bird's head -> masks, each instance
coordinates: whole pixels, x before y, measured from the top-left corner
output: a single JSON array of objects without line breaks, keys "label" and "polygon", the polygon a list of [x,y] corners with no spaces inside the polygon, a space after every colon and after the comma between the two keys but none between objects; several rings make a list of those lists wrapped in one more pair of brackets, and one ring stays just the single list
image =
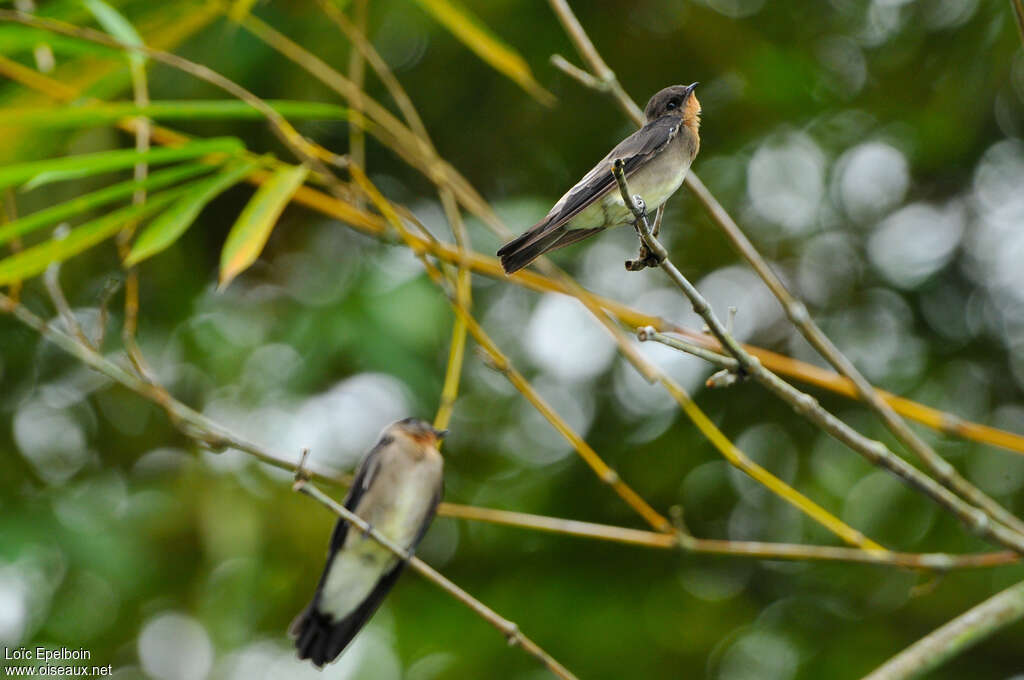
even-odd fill
[{"label": "bird's head", "polygon": [[420,444],[430,446],[436,446],[437,442],[442,439],[448,434],[448,430],[437,430],[430,423],[418,418],[407,418],[396,422],[388,428],[390,434],[398,434],[409,438]]},{"label": "bird's head", "polygon": [[675,116],[683,119],[684,124],[696,130],[699,126],[701,107],[694,91],[698,83],[695,82],[688,86],[676,85],[665,88],[654,95],[649,101],[645,109],[645,121],[649,123],[664,116]]}]

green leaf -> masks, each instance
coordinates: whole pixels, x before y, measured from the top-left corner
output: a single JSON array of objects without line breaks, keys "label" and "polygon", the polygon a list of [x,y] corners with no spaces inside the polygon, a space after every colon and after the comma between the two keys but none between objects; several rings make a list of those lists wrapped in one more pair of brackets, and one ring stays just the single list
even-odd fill
[{"label": "green leaf", "polygon": [[8,56],[31,51],[39,44],[45,44],[51,47],[56,54],[68,56],[91,55],[106,58],[117,58],[121,55],[121,51],[102,45],[86,42],[79,39],[62,36],[51,32],[19,25],[0,26],[0,53]]},{"label": "green leaf", "polygon": [[216,176],[194,184],[191,190],[150,223],[135,241],[131,251],[125,261],[125,265],[133,265],[165,249],[176,241],[191,225],[205,206],[217,196],[243,179],[260,165],[255,161],[243,161],[227,167],[224,171]]},{"label": "green leaf", "polygon": [[493,68],[520,85],[526,92],[545,105],[552,105],[556,99],[536,81],[528,64],[516,51],[502,42],[484,25],[466,9],[453,0],[417,0],[418,4],[462,42]]},{"label": "green leaf", "polygon": [[307,167],[301,165],[277,170],[257,191],[242,211],[229,233],[221,254],[219,288],[223,289],[239,274],[249,267],[258,257],[281,213],[295,192],[304,181],[309,171]]},{"label": "green leaf", "polygon": [[50,226],[88,211],[130,196],[138,189],[152,190],[169,186],[183,180],[212,171],[217,166],[201,163],[194,163],[181,165],[153,173],[142,181],[131,180],[109,186],[95,192],[82,195],[60,204],[36,212],[0,226],[0,246],[14,238],[44,227]]},{"label": "green leaf", "polygon": [[[135,46],[143,46],[144,44],[140,36],[132,24],[119,12],[103,0],[82,0],[83,4],[90,12],[105,31],[122,43]],[[145,63],[146,59],[145,55],[132,51],[126,54],[134,68],[139,68]]]},{"label": "green leaf", "polygon": [[[141,107],[129,102],[103,103],[56,108],[50,107],[0,108],[0,126],[63,128],[75,128],[93,125],[113,124],[127,117],[144,116],[156,120],[219,120],[244,119],[263,120],[264,114],[243,101],[235,100],[209,100],[205,101],[155,101],[146,106]],[[265,100],[268,105],[283,116],[293,119],[345,120],[349,118],[348,109],[336,105],[318,102]]]},{"label": "green leaf", "polygon": [[183,194],[191,187],[180,187],[153,195],[146,203],[125,207],[102,217],[85,223],[74,228],[63,239],[52,239],[0,260],[0,285],[27,279],[44,271],[50,264],[63,261],[82,252],[114,235],[129,222],[142,219],[156,212]]},{"label": "green leaf", "polygon": [[178,147],[163,147],[141,152],[131,149],[100,152],[47,160],[22,163],[0,168],[0,189],[29,181],[25,188],[33,188],[52,182],[94,175],[132,167],[138,162],[144,161],[151,164],[158,164],[193,158],[215,153],[238,153],[244,149],[242,142],[236,138],[224,137],[194,142]]}]

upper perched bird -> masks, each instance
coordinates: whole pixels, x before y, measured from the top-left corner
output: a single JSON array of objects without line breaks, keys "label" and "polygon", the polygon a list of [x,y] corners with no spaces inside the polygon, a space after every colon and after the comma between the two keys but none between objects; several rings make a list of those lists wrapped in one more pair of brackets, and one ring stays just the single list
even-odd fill
[{"label": "upper perched bird", "polygon": [[[425,533],[435,513],[443,492],[443,461],[436,444],[446,433],[419,419],[409,418],[389,425],[362,462],[343,505],[407,551],[415,548]],[[336,525],[331,538],[326,565],[310,604],[295,619],[289,630],[295,641],[300,659],[309,658],[318,668],[337,657],[376,610],[401,573],[405,562],[363,532],[350,530],[348,522],[342,518]]]},{"label": "upper perched bird", "polygon": [[610,227],[632,223],[634,217],[624,203],[611,170],[612,163],[617,159],[623,160],[631,194],[642,196],[648,210],[653,211],[678,189],[699,149],[700,105],[693,91],[697,83],[688,86],[674,85],[661,90],[650,99],[645,109],[645,125],[620,143],[557,202],[546,217],[520,236],[501,247],[497,252],[505,272],[510,274],[526,266],[542,254],[576,242]]}]

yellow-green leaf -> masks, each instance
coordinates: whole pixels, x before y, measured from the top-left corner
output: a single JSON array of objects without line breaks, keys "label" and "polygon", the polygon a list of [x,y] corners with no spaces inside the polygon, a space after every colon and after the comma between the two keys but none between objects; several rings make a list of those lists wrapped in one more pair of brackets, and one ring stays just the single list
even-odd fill
[{"label": "yellow-green leaf", "polygon": [[[119,11],[103,0],[82,0],[83,4],[93,16],[105,31],[124,44],[135,46],[142,46],[143,42],[135,28]],[[136,66],[141,66],[145,61],[145,56],[138,52],[128,52],[128,59]]]},{"label": "yellow-green leaf", "polygon": [[545,89],[536,81],[528,64],[517,52],[503,43],[466,9],[453,0],[417,0],[418,4],[489,65],[518,84],[533,97],[545,105],[551,105],[555,99],[553,95]]},{"label": "yellow-green leaf", "polygon": [[300,165],[276,171],[257,191],[242,211],[229,233],[221,254],[219,287],[222,289],[257,259],[280,215],[308,174],[308,167]]},{"label": "yellow-green leaf", "polygon": [[55,225],[61,221],[68,220],[132,195],[136,190],[143,189],[150,191],[160,189],[214,170],[215,166],[202,163],[178,164],[176,166],[152,173],[143,180],[130,180],[112,185],[91,193],[83,194],[62,203],[29,214],[0,226],[0,245],[36,230]]},{"label": "yellow-green leaf", "polygon": [[165,249],[176,241],[192,224],[206,205],[220,194],[243,179],[257,167],[258,163],[254,161],[243,161],[229,166],[217,176],[195,183],[190,191],[179,199],[146,227],[135,241],[133,247],[124,263],[131,266]]},{"label": "yellow-green leaf", "polygon": [[180,147],[156,148],[143,152],[132,150],[116,150],[77,155],[39,161],[31,161],[0,168],[0,189],[27,181],[26,188],[35,188],[51,182],[68,180],[110,172],[130,167],[139,162],[146,162],[152,165],[161,164],[219,153],[234,154],[245,148],[237,138],[213,138],[206,140],[191,142]]},{"label": "yellow-green leaf", "polygon": [[183,194],[188,188],[176,188],[151,196],[146,203],[123,208],[74,228],[63,239],[51,239],[12,255],[0,261],[0,285],[27,279],[44,271],[50,264],[63,261],[86,250],[96,244],[114,235],[128,222],[145,218],[168,204]]}]

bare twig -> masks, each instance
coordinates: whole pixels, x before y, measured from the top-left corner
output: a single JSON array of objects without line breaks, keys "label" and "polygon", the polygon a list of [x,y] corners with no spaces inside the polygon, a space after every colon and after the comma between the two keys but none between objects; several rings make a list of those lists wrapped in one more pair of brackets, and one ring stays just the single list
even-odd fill
[{"label": "bare twig", "polygon": [[[954,414],[938,410],[881,390],[875,391],[899,413],[929,427],[948,434],[1006,449],[1018,453],[1024,453],[1024,436],[962,419]],[[771,370],[851,398],[858,396],[852,381],[828,370],[757,347],[744,344],[744,348]],[[344,201],[305,186],[300,187],[293,198],[295,202],[324,215],[335,218],[362,232],[382,238],[387,228],[380,217],[356,210]],[[681,334],[710,348],[719,346],[713,339],[659,318],[644,314],[614,300],[590,294],[592,300],[627,327],[653,326],[659,330]],[[77,89],[38,73],[0,55],[0,74],[60,101],[74,100],[79,94]],[[423,245],[432,255],[447,263],[464,264],[476,273],[495,278],[506,278],[496,258],[471,251],[461,254],[455,247],[435,242],[427,242]],[[524,269],[509,279],[518,285],[540,292],[572,294],[566,282]],[[154,140],[162,144],[179,145],[188,141],[189,137],[156,125],[153,129]],[[247,179],[257,184],[265,180],[267,173],[257,172]],[[125,130],[134,132],[134,121],[128,120],[118,124]],[[460,193],[460,202],[467,198],[466,193]],[[480,217],[479,206],[475,206],[476,214]]]},{"label": "bare twig", "polygon": [[1019,582],[969,610],[915,643],[867,676],[862,680],[906,680],[923,676],[996,632],[1024,618],[1024,582]]},{"label": "bare twig", "polygon": [[600,91],[606,91],[608,88],[608,84],[570,62],[561,55],[555,54],[550,57],[550,63],[570,77],[578,81],[586,87]]},{"label": "bare twig", "polygon": [[472,596],[417,557],[410,551],[405,550],[380,533],[356,514],[335,501],[307,480],[301,474],[297,474],[294,490],[305,494],[318,501],[383,546],[426,578],[460,601],[493,626],[506,637],[510,645],[518,646],[536,658],[555,675],[566,680],[575,680],[575,676],[528,637],[523,634],[515,623],[504,618]]},{"label": "bare twig", "polygon": [[[943,460],[907,426],[812,321],[804,305],[792,296],[731,218],[700,181],[694,172],[689,172],[686,181],[716,222],[720,226],[781,302],[788,316],[814,347],[842,374],[852,381],[862,399],[878,412],[892,432],[918,455],[940,482],[982,509],[989,517],[1004,524],[1011,534],[1016,534],[1015,542],[1024,545],[1023,523],[959,475],[949,463]],[[643,122],[642,114],[601,58],[565,0],[549,1],[579,51],[594,73],[607,83],[609,90],[626,113],[639,125]],[[712,326],[712,331],[725,348],[739,360],[742,368],[744,361],[735,353],[740,346],[732,340],[733,347],[724,340],[725,335]],[[671,271],[665,271],[676,280]]]},{"label": "bare twig", "polygon": [[[351,103],[352,112],[360,121],[349,126],[349,155],[354,163],[361,167],[366,167],[365,142],[365,134],[361,122],[362,109],[361,98],[356,97]],[[349,56],[348,74],[349,78],[360,92],[364,90],[365,61],[363,52],[353,46]],[[355,0],[352,9],[354,22],[360,33],[365,33],[368,13],[368,0]]]},{"label": "bare twig", "polygon": [[[250,442],[176,400],[160,388],[142,380],[68,334],[56,329],[7,296],[0,294],[0,311],[8,313],[91,368],[164,409],[186,435],[209,447],[222,449],[228,447],[242,451],[269,465],[288,470],[295,470],[295,462]],[[996,566],[1016,561],[1017,555],[1011,552],[974,555],[924,554],[867,551],[830,547],[696,539],[685,546],[686,550],[761,559],[813,559],[856,562],[937,570]],[[441,515],[496,523],[525,528],[662,548],[681,548],[676,533],[642,531],[483,508],[444,503],[438,510]],[[347,476],[320,470],[310,475],[318,481],[346,485],[351,481]],[[304,461],[301,468],[309,472]]]},{"label": "bare twig", "polygon": [[[90,346],[90,342],[74,314],[60,285],[60,275],[61,263],[55,262],[48,266],[43,275],[44,284],[51,301],[70,333],[86,346]],[[54,229],[53,240],[60,240],[66,237],[69,231],[67,224],[63,224]]]},{"label": "bare twig", "polygon": [[615,74],[603,60],[569,6],[566,0],[549,0],[549,3],[579,52],[599,81],[604,84],[600,89],[610,93],[633,120],[639,125],[643,125],[643,112],[633,101],[619,83]]},{"label": "bare twig", "polygon": [[452,292],[446,287],[443,274],[424,256],[425,252],[420,242],[407,229],[390,203],[365,176],[360,169],[353,166],[351,172],[355,181],[360,185],[387,220],[399,233],[416,255],[420,258],[429,277],[447,296],[456,314],[463,319],[469,332],[487,354],[493,367],[504,375],[513,385],[549,422],[573,447],[586,464],[592,469],[599,479],[607,484],[656,530],[667,531],[671,529],[670,523],[623,481],[615,470],[611,468],[577,432],[571,428],[531,385],[522,374],[515,370],[508,359]]},{"label": "bare twig", "polygon": [[444,503],[439,507],[439,514],[455,518],[480,521],[541,531],[661,549],[678,549],[688,552],[774,560],[829,561],[895,566],[926,570],[944,571],[952,569],[991,567],[1019,562],[1020,556],[1011,551],[966,555],[953,555],[941,553],[905,553],[885,551],[871,551],[855,548],[744,541],[733,541],[696,538],[686,532],[668,533],[647,531],[495,509]]},{"label": "bare twig", "polygon": [[[124,294],[124,316],[121,335],[126,353],[139,376],[151,382],[156,382],[153,372],[149,367],[136,340],[139,312],[139,280],[137,266],[125,267]],[[148,82],[146,71],[146,60],[129,60],[134,102],[136,106],[142,107],[147,106],[150,100]],[[141,153],[147,151],[150,147],[152,124],[149,118],[140,115],[134,121],[135,149]],[[116,247],[122,263],[126,260],[131,250],[131,240],[135,232],[136,223],[132,222],[126,225],[116,236]],[[134,166],[134,177],[136,181],[142,182],[148,174],[148,163],[140,162]],[[132,205],[138,205],[145,203],[147,194],[145,189],[139,188],[132,194]]]},{"label": "bare twig", "polygon": [[880,441],[870,440],[824,409],[811,395],[799,391],[762,366],[757,359],[745,351],[728,332],[702,295],[681,273],[668,258],[664,247],[654,238],[648,225],[645,212],[630,193],[622,162],[616,159],[612,170],[624,201],[636,218],[636,225],[644,244],[659,261],[659,265],[691,302],[694,311],[704,319],[712,333],[737,362],[736,370],[742,374],[751,376],[793,407],[795,411],[876,465],[890,471],[911,487],[920,491],[953,514],[974,533],[1024,555],[1024,536],[997,522],[991,521],[989,515],[965,501],[897,456]]}]

